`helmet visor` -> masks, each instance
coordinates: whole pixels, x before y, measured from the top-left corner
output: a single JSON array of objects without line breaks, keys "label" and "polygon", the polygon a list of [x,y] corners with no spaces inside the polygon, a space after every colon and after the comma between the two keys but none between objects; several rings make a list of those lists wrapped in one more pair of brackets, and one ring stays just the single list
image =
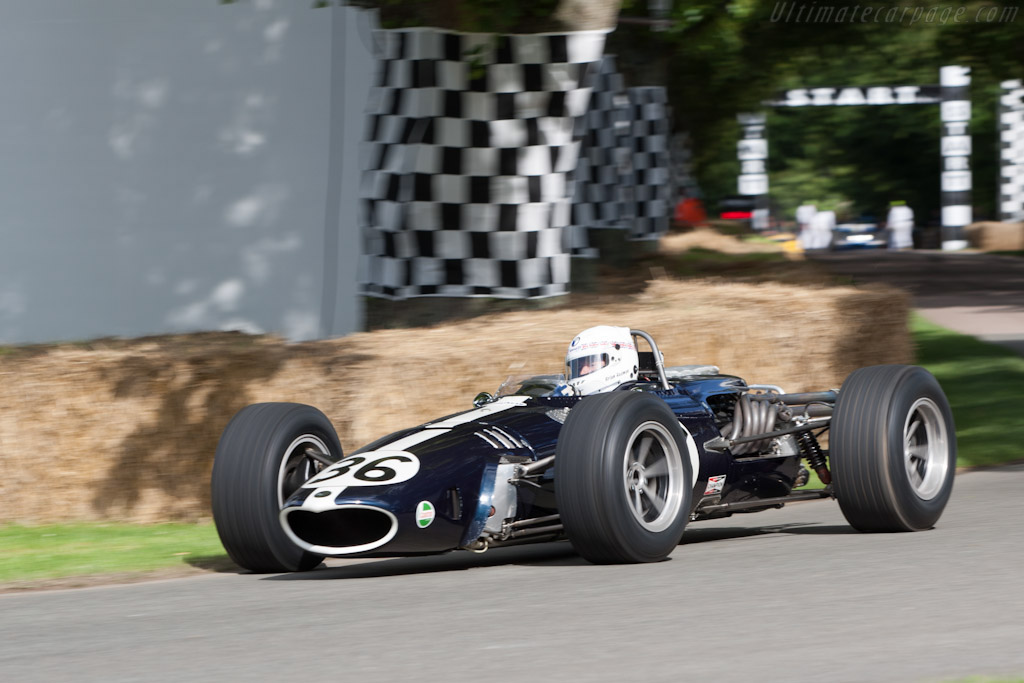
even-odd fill
[{"label": "helmet visor", "polygon": [[584,376],[608,365],[609,361],[609,356],[606,352],[601,354],[594,354],[574,359],[568,361],[569,373],[569,379],[575,379]]}]

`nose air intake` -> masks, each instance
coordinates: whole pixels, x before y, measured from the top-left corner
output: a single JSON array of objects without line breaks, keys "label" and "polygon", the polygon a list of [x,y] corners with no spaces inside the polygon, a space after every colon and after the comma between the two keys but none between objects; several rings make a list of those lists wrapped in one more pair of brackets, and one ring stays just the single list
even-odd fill
[{"label": "nose air intake", "polygon": [[289,512],[286,517],[286,527],[297,541],[309,551],[329,555],[343,555],[368,551],[383,545],[393,538],[398,529],[394,516],[382,509],[366,506],[350,506],[319,512],[296,510]]}]

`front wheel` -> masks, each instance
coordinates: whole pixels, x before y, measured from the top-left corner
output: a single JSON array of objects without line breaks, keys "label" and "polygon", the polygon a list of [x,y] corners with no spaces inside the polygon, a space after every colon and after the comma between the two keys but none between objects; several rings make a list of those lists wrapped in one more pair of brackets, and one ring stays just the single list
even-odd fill
[{"label": "front wheel", "polygon": [[657,561],[666,558],[678,544],[688,519],[692,497],[693,475],[689,438],[668,406],[654,395],[635,392],[613,392],[583,399],[569,414],[560,434],[554,465],[557,503],[563,526],[576,552],[593,563],[632,563]]},{"label": "front wheel", "polygon": [[[233,417],[218,443],[211,480],[211,498],[214,521],[222,543],[233,561],[241,567],[257,573],[307,571],[319,565],[324,557],[309,553],[295,545],[286,535],[279,521],[279,512],[287,499],[324,466],[323,455],[331,462],[342,458],[342,450],[336,432],[327,417],[320,411],[310,406],[288,403],[264,403],[247,406]],[[311,450],[323,454],[320,459],[310,456]]]},{"label": "front wheel", "polygon": [[863,368],[851,373],[840,389],[830,430],[830,458],[835,496],[846,519],[855,528],[862,531],[913,531],[932,528],[941,515],[951,494],[956,466],[956,436],[950,405],[937,380],[926,370],[916,366],[888,365]]}]

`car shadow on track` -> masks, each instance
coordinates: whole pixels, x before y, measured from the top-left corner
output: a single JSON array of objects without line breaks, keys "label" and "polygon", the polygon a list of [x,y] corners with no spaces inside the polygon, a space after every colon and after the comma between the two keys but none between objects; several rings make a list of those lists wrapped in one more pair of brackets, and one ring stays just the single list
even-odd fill
[{"label": "car shadow on track", "polygon": [[[311,581],[372,578],[468,570],[476,568],[509,565],[564,567],[586,566],[588,562],[576,554],[569,543],[563,541],[524,546],[491,549],[485,553],[453,552],[441,555],[382,559],[329,560],[317,569],[309,572],[268,576],[261,579],[269,581]],[[736,540],[778,533],[815,535],[832,535],[857,533],[846,525],[825,526],[808,523],[795,523],[762,527],[728,527],[687,529],[679,545]]]},{"label": "car shadow on track", "polygon": [[815,523],[789,523],[759,527],[720,527],[698,528],[688,527],[681,540],[680,545],[718,541],[736,540],[773,534],[782,533],[800,535],[840,535],[857,533],[854,529],[846,525],[822,525]]},{"label": "car shadow on track", "polygon": [[485,553],[453,552],[440,555],[383,559],[328,560],[326,564],[311,572],[268,576],[262,580],[283,581],[324,580],[370,578],[465,570],[481,567],[508,565],[537,565],[582,566],[588,563],[576,555],[568,541],[534,545],[491,549]]}]

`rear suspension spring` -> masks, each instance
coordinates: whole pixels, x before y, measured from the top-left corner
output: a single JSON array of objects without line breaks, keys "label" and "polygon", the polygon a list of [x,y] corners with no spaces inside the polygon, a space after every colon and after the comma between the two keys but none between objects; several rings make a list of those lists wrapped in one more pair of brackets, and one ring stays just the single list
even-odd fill
[{"label": "rear suspension spring", "polygon": [[831,484],[831,475],[828,469],[825,456],[814,434],[809,430],[796,433],[796,437],[800,451],[805,458],[812,469],[814,469],[822,483],[826,485]]}]

